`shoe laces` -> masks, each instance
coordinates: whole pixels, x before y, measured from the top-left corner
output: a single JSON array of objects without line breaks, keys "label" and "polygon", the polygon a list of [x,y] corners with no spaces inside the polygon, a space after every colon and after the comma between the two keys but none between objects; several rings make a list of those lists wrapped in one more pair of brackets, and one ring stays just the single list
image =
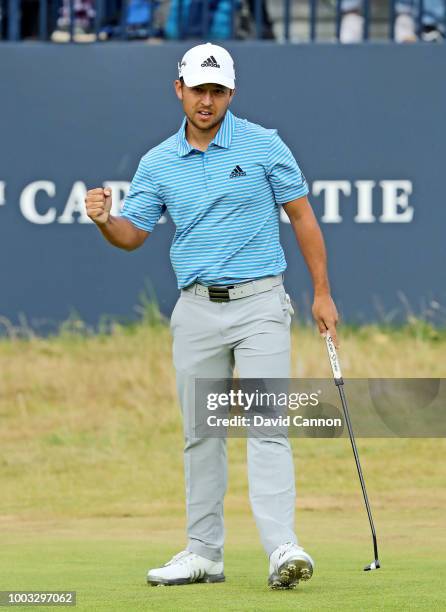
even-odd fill
[{"label": "shoe laces", "polygon": [[165,565],[166,566],[176,563],[180,563],[183,564],[187,563],[189,559],[189,558],[194,554],[186,550],[183,550],[172,557]]}]

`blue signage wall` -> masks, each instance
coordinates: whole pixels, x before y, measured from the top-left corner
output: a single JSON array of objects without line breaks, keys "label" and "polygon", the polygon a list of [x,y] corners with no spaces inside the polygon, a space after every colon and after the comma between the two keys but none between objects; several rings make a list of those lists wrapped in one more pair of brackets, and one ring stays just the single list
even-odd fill
[{"label": "blue signage wall", "polygon": [[[327,241],[332,287],[344,319],[352,321],[369,321],[402,316],[409,305],[417,313],[429,308],[440,315],[446,302],[444,229],[446,222],[444,186],[446,82],[446,47],[425,45],[291,46],[262,43],[235,43],[228,46],[236,59],[238,88],[232,111],[267,127],[275,127],[293,151],[311,186],[311,199]],[[85,189],[108,183],[112,188],[118,206],[142,154],[178,129],[183,114],[173,92],[176,63],[188,46],[181,44],[153,46],[142,44],[113,44],[60,46],[38,44],[2,45],[0,58],[0,315],[16,322],[21,312],[36,330],[48,330],[75,310],[93,326],[103,314],[134,318],[141,291],[154,291],[163,311],[169,314],[178,293],[169,260],[169,247],[173,232],[171,221],[161,222],[142,248],[129,254],[110,246],[82,213]],[[312,288],[289,225],[282,221],[281,232],[289,266],[286,277],[288,290],[301,309],[307,310]]]}]

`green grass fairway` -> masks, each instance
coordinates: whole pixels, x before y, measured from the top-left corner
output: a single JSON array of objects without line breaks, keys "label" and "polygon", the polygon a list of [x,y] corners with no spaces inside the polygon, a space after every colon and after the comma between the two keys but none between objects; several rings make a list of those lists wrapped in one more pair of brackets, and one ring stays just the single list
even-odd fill
[{"label": "green grass fairway", "polygon": [[383,568],[373,572],[362,572],[362,567],[373,559],[366,520],[356,507],[326,511],[303,511],[299,513],[301,538],[313,555],[317,563],[314,577],[293,591],[272,592],[266,587],[267,563],[251,517],[229,516],[227,520],[228,535],[225,562],[226,583],[213,585],[192,585],[177,587],[150,587],[145,584],[145,569],[163,562],[184,543],[181,519],[170,521],[164,517],[146,518],[83,519],[35,523],[4,520],[0,569],[2,590],[37,589],[77,590],[78,609],[91,611],[184,610],[353,610],[444,610],[446,606],[444,579],[446,572],[446,537],[440,509],[423,512],[407,509],[395,514],[391,508],[378,513]]},{"label": "green grass fairway", "polygon": [[[298,538],[316,561],[315,576],[294,591],[273,592],[267,588],[268,564],[249,509],[246,470],[246,440],[228,439],[229,487],[225,502],[226,531],[225,568],[226,584],[150,588],[145,581],[147,569],[161,565],[185,546],[184,490],[182,458],[183,437],[170,352],[170,336],[165,325],[118,329],[111,336],[62,335],[58,338],[0,342],[0,590],[77,590],[78,610],[128,612],[156,610],[171,612],[200,611],[326,610],[364,612],[425,610],[429,612],[446,610],[445,439],[361,439],[357,441],[378,534],[382,569],[365,573],[362,568],[372,561],[372,543],[349,439],[292,439],[298,493],[296,519]],[[342,338],[342,364],[351,376],[444,376],[446,357],[446,332],[417,325],[402,331],[375,328],[345,329]],[[303,327],[294,331],[293,375],[319,377],[330,375],[324,346],[315,331]],[[55,606],[37,609],[55,611]]]}]

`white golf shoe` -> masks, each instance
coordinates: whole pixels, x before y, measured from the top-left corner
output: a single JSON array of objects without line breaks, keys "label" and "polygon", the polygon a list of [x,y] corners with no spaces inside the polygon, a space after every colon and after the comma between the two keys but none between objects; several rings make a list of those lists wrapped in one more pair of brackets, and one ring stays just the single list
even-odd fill
[{"label": "white golf shoe", "polygon": [[193,583],[205,583],[224,582],[225,578],[223,571],[223,562],[215,562],[185,550],[176,555],[162,567],[149,570],[147,576],[147,581],[151,586],[172,585],[183,585]]},{"label": "white golf shoe", "polygon": [[293,543],[289,542],[278,547],[270,556],[270,561],[268,585],[273,589],[292,589],[296,587],[300,580],[306,581],[310,579],[313,573],[314,563],[311,557],[299,546]]}]

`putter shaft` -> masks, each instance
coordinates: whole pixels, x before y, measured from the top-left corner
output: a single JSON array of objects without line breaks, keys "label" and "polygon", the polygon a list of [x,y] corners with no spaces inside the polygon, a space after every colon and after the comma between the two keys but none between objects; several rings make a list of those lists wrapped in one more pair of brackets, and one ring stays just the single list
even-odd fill
[{"label": "putter shaft", "polygon": [[[362,470],[357,449],[354,435],[344,391],[343,381],[338,387],[344,414],[347,425],[348,431],[357,469],[365,504],[372,534],[375,564],[376,568],[379,568],[378,554],[377,539],[370,505],[363,476]],[[364,569],[367,570],[372,569],[369,565]]]},{"label": "putter shaft", "polygon": [[366,508],[372,534],[374,554],[374,561],[363,569],[367,571],[380,568],[380,564],[378,556],[378,550],[376,534],[370,505],[357,449],[352,425],[349,413],[344,390],[344,383],[339,361],[333,340],[328,333],[325,337],[327,349],[335,383],[338,388],[352,448]]}]

